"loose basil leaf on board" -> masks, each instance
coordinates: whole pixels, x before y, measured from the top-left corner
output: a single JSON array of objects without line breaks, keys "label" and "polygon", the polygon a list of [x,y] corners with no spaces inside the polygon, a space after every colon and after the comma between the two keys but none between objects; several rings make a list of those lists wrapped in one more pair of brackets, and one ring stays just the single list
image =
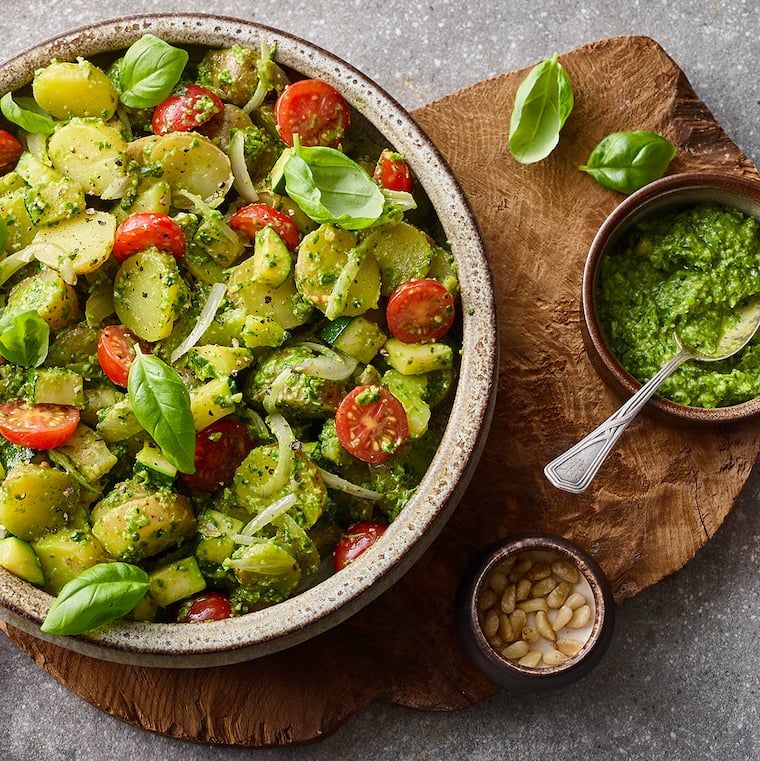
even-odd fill
[{"label": "loose basil leaf on board", "polygon": [[544,61],[533,67],[518,88],[511,117],[509,139],[509,150],[517,161],[524,164],[531,164],[546,158],[558,144],[560,132],[573,109],[574,97],[570,80],[555,54],[552,58]]},{"label": "loose basil leaf on board", "polygon": [[49,345],[50,330],[48,325],[35,310],[5,314],[0,318],[0,355],[11,364],[24,367],[38,367],[43,363],[47,356]]},{"label": "loose basil leaf on board", "polygon": [[145,34],[128,48],[119,68],[119,82],[121,89],[120,100],[126,106],[132,108],[152,108],[169,96],[180,78],[189,58],[187,51],[174,47],[151,34]]},{"label": "loose basil leaf on board", "polygon": [[339,150],[322,146],[309,147],[301,146],[297,138],[283,170],[285,178],[287,193],[312,220],[320,224],[331,223],[352,230],[367,229],[383,215],[385,199],[379,187],[364,169]]},{"label": "loose basil leaf on board", "polygon": [[624,193],[631,193],[651,182],[662,177],[676,153],[676,147],[670,141],[656,133],[646,131],[615,132],[603,138],[591,153],[586,165],[581,165],[579,169],[592,175],[601,186]]},{"label": "loose basil leaf on board", "polygon": [[122,562],[97,563],[63,586],[51,607],[45,620],[40,628],[44,632],[62,635],[74,635],[89,631],[125,615],[131,611],[147,592],[149,584],[148,574],[137,566]]},{"label": "loose basil leaf on board", "polygon": [[138,421],[161,449],[167,460],[181,472],[190,474],[194,472],[195,442],[195,429],[188,390],[176,371],[156,356],[142,353],[137,345],[135,358],[131,365],[128,377],[128,395],[132,409]]},{"label": "loose basil leaf on board", "polygon": [[18,103],[13,100],[12,94],[8,91],[0,100],[0,110],[7,120],[17,125],[26,131],[33,134],[38,133],[45,135],[50,135],[54,131],[55,123],[52,118],[47,115],[29,109],[23,108]]}]

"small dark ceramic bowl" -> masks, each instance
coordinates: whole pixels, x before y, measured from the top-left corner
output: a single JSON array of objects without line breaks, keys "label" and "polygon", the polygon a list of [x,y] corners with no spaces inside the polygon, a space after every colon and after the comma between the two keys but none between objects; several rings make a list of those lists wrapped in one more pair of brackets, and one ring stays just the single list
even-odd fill
[{"label": "small dark ceramic bowl", "polygon": [[[647,216],[703,203],[708,203],[731,207],[760,220],[760,182],[732,175],[692,172],[669,176],[654,182],[629,196],[609,215],[599,230],[590,248],[583,275],[582,298],[584,340],[592,362],[602,377],[626,396],[630,396],[640,388],[641,384],[625,370],[606,344],[595,307],[595,296],[600,263],[627,230]],[[686,421],[721,423],[745,418],[760,412],[760,397],[741,404],[716,408],[706,408],[682,405],[656,395],[648,402],[653,408]]]},{"label": "small dark ceramic bowl", "polygon": [[[510,537],[490,547],[474,561],[460,588],[458,599],[458,628],[464,649],[480,670],[494,682],[511,691],[526,692],[565,687],[586,675],[597,665],[610,643],[614,628],[615,604],[609,583],[597,563],[583,550],[568,540],[557,536],[534,534],[523,534]],[[582,594],[590,611],[588,622],[580,627],[575,621],[557,628],[555,643],[539,636],[537,641],[529,642],[540,628],[535,613],[528,613],[526,623],[520,635],[513,631],[512,642],[503,639],[501,628],[495,635],[488,627],[489,610],[498,614],[513,607],[511,603],[504,605],[502,597],[510,597],[509,586],[516,583],[517,577],[525,578],[519,564],[533,561],[532,572],[542,564],[560,561],[566,569],[568,564],[577,570],[579,580],[571,584],[570,594]],[[544,660],[532,666],[521,660],[520,651],[503,651],[522,640],[530,653],[542,651]],[[556,623],[562,606],[551,600],[547,614],[549,620]],[[566,648],[573,641],[577,651],[567,650],[561,654],[567,659],[560,663],[553,662],[551,656],[557,656],[560,647]],[[549,592],[521,601],[526,608],[533,607],[529,601],[550,596]],[[501,572],[506,578],[505,592],[500,590],[505,579],[496,579]],[[562,583],[562,578],[552,573],[551,577],[556,584]],[[514,607],[521,608],[521,602],[516,602]],[[571,600],[564,603],[569,609]],[[532,584],[542,583],[537,578]]]}]

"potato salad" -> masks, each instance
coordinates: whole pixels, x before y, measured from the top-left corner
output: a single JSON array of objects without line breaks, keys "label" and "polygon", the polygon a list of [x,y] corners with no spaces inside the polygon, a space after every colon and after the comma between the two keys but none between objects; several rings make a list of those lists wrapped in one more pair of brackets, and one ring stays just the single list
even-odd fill
[{"label": "potato salad", "polygon": [[325,572],[338,572],[377,541],[414,493],[434,454],[457,372],[457,272],[428,202],[403,157],[365,126],[332,83],[303,77],[277,63],[275,46],[189,51],[147,34],[107,60],[52,61],[37,72],[29,86],[0,98],[0,566],[56,596],[42,630],[60,634],[81,634],[121,617],[144,621],[195,622],[244,614],[295,595]]}]

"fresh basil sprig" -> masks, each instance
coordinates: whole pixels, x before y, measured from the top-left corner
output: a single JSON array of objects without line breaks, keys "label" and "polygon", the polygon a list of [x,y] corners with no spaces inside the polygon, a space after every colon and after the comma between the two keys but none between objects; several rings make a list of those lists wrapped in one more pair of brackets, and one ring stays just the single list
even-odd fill
[{"label": "fresh basil sprig", "polygon": [[51,117],[36,110],[24,108],[15,101],[14,101],[12,93],[8,92],[0,100],[0,110],[7,120],[17,125],[26,131],[33,134],[38,133],[45,135],[51,135],[55,128],[55,122]]},{"label": "fresh basil sprig", "polygon": [[337,149],[319,146],[301,146],[296,135],[295,140],[283,169],[287,193],[310,219],[320,224],[327,223],[335,224],[350,230],[367,229],[383,215],[385,199],[379,187],[362,167]]},{"label": "fresh basil sprig", "polygon": [[40,628],[44,632],[62,635],[74,635],[91,630],[125,615],[131,611],[147,592],[149,585],[148,573],[137,566],[122,562],[97,563],[63,586],[51,607],[45,620]]},{"label": "fresh basil sprig", "polygon": [[552,58],[544,61],[533,67],[518,88],[511,117],[509,139],[509,150],[517,161],[524,164],[531,164],[546,158],[553,150],[559,142],[559,134],[574,106],[574,97],[570,80],[555,54]]},{"label": "fresh basil sprig", "polygon": [[180,78],[189,58],[187,51],[177,48],[150,34],[145,34],[128,48],[119,68],[120,100],[126,106],[132,108],[152,108],[169,96]]},{"label": "fresh basil sprig", "polygon": [[11,364],[24,367],[39,367],[48,355],[50,330],[48,325],[35,310],[30,310],[19,313],[4,313],[0,319],[0,355]]},{"label": "fresh basil sprig", "polygon": [[132,409],[138,421],[161,449],[167,460],[182,473],[194,473],[195,431],[188,390],[176,371],[159,358],[151,354],[143,354],[136,345],[136,356],[131,365],[128,377],[128,395]]},{"label": "fresh basil sprig", "polygon": [[668,166],[676,153],[676,148],[670,141],[656,133],[642,130],[612,133],[601,140],[591,153],[586,164],[578,168],[592,175],[601,186],[624,193],[630,193],[663,176]]}]

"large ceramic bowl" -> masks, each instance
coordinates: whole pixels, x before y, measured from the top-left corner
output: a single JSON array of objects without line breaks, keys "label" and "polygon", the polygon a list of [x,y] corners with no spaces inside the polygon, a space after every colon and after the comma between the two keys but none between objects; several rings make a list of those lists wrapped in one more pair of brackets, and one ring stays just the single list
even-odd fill
[{"label": "large ceramic bowl", "polygon": [[476,220],[459,184],[439,152],[407,112],[393,98],[351,66],[314,45],[282,32],[242,20],[208,15],[150,14],[108,21],[73,30],[26,51],[0,66],[0,94],[28,84],[35,70],[53,59],[68,60],[124,49],[148,31],[173,44],[223,47],[236,43],[258,49],[262,40],[277,45],[278,62],[307,76],[327,80],[342,92],[350,104],[405,157],[434,207],[456,260],[461,289],[463,348],[458,384],[442,442],[419,488],[395,522],[391,524],[372,553],[360,557],[348,567],[289,600],[241,617],[196,625],[118,622],[88,636],[61,637],[47,635],[39,631],[53,598],[0,568],[0,617],[25,632],[86,655],[119,662],[153,666],[194,667],[240,662],[290,647],[340,623],[383,592],[413,565],[441,530],[465,491],[483,447],[492,412],[496,387],[497,331],[492,278]]}]

